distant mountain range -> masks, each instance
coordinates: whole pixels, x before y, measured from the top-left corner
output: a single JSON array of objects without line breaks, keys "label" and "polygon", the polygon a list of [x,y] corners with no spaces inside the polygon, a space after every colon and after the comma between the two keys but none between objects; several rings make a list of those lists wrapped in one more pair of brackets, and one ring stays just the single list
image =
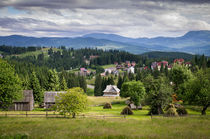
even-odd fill
[{"label": "distant mountain range", "polygon": [[194,54],[204,54],[210,56],[210,31],[191,31],[180,37],[166,37],[144,38],[135,38],[137,39],[125,37],[113,34],[96,33],[90,34],[85,35],[81,37],[69,38],[71,37],[41,37],[41,38],[21,36],[20,35],[4,36],[0,36],[0,45],[21,46],[48,46],[46,47],[55,46],[53,47],[63,46],[75,48],[82,48],[87,47],[91,48],[114,49],[124,50],[133,53],[137,54],[141,54],[145,52],[155,51],[174,52],[184,52]]}]

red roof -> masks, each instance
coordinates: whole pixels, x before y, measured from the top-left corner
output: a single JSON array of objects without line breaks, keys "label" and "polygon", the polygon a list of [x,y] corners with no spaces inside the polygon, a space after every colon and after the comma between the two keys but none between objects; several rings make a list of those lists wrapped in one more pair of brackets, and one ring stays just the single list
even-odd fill
[{"label": "red roof", "polygon": [[175,58],[174,63],[183,63],[184,61],[184,59],[176,59]]}]

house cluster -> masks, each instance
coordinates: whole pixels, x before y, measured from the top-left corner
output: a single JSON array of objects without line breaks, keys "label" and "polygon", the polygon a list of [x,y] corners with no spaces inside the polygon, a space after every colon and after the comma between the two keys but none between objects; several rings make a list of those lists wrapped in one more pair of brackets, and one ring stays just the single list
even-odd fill
[{"label": "house cluster", "polygon": [[106,68],[104,72],[104,73],[101,74],[101,76],[105,76],[109,74],[118,75],[119,75],[120,71],[120,70],[125,71],[128,73],[135,73],[135,68],[134,68],[136,64],[135,61],[131,62],[130,61],[126,61],[125,63],[118,64],[118,62],[114,62],[115,66],[115,67]]},{"label": "house cluster", "polygon": [[[160,72],[161,66],[163,66],[163,68],[166,68],[167,66],[168,70],[171,70],[174,64],[184,65],[188,67],[191,67],[192,66],[191,62],[185,62],[184,59],[176,59],[172,62],[174,63],[169,64],[168,61],[153,62],[152,61],[151,68],[153,70],[157,68]],[[144,70],[148,69],[148,67],[144,67]]]}]

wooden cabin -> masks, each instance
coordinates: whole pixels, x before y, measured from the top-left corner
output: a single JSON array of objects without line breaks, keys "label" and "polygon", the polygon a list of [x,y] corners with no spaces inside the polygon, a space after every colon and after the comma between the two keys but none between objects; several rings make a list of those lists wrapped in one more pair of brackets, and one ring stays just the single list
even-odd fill
[{"label": "wooden cabin", "polygon": [[11,105],[10,110],[21,111],[30,111],[34,109],[34,103],[33,90],[24,90],[23,93],[23,99],[18,101],[14,101],[12,107]]},{"label": "wooden cabin", "polygon": [[103,96],[110,96],[108,97],[112,96],[110,97],[114,96],[113,97],[121,95],[120,94],[120,89],[116,87],[118,86],[112,85],[107,85],[105,90],[102,92],[104,93]]},{"label": "wooden cabin", "polygon": [[44,94],[44,108],[51,108],[55,103],[55,96],[58,96],[59,93],[67,93],[64,91],[46,91]]}]

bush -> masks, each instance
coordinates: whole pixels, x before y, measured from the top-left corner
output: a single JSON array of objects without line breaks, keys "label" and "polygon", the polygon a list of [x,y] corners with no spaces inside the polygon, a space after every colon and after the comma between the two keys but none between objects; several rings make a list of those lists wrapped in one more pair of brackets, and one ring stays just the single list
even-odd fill
[{"label": "bush", "polygon": [[104,107],[102,108],[105,109],[112,109],[112,105],[109,103],[105,103]]},{"label": "bush", "polygon": [[187,115],[188,113],[186,109],[182,106],[177,107],[177,110],[176,110],[179,115]]},{"label": "bush", "polygon": [[124,108],[121,113],[123,115],[133,115],[133,113],[130,107],[129,108],[128,106]]},{"label": "bush", "polygon": [[167,112],[166,110],[166,116],[178,116],[178,114],[176,110],[176,109],[173,104],[169,104],[166,108]]}]

